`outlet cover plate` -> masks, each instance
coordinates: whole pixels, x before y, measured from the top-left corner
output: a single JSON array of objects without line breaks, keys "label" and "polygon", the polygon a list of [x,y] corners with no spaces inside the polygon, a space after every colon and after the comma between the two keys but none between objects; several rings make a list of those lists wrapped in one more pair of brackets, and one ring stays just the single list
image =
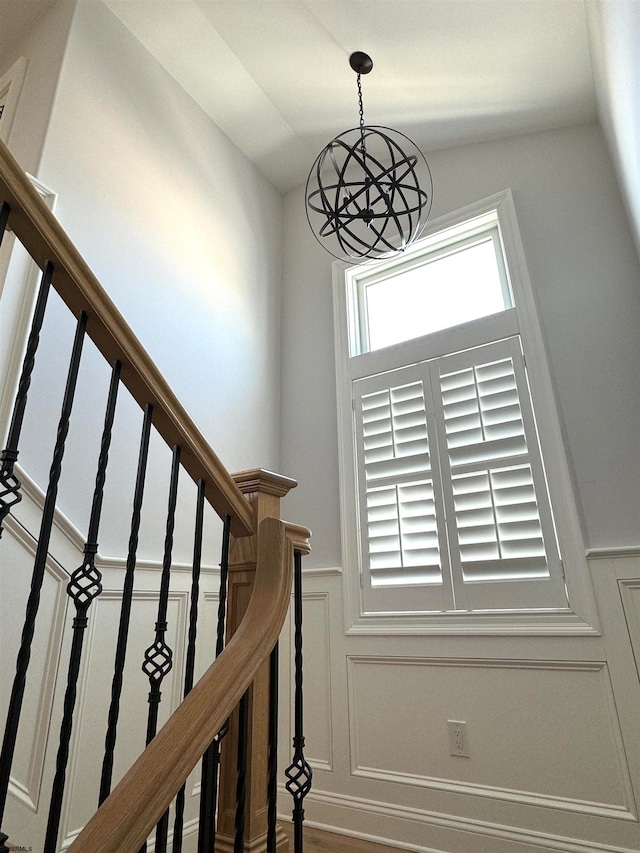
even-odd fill
[{"label": "outlet cover plate", "polygon": [[463,721],[447,720],[450,755],[457,757],[469,757],[467,727],[467,723]]}]

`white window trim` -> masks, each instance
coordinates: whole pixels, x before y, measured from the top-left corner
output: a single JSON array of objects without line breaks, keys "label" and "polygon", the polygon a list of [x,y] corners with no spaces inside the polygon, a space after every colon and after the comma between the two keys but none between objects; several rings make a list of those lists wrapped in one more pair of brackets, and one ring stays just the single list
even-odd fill
[{"label": "white window trim", "polygon": [[[351,388],[351,378],[346,368],[350,355],[349,322],[353,322],[353,312],[348,311],[346,273],[352,266],[339,261],[333,263],[333,279],[340,497],[345,629],[348,634],[414,635],[418,634],[557,635],[596,635],[600,634],[571,478],[565,454],[558,410],[511,191],[507,190],[430,222],[425,237],[496,210],[508,265],[532,396],[536,405],[538,433],[545,462],[565,571],[570,608],[559,611],[513,611],[482,613],[467,612],[431,613],[418,616],[401,614],[362,614],[358,546],[358,508],[356,504],[356,479]],[[407,351],[416,346],[414,341],[398,345],[399,364],[407,364]],[[429,358],[422,349],[418,360]]]},{"label": "white window trim", "polygon": [[6,143],[9,139],[16,111],[26,72],[27,62],[24,57],[20,57],[0,79],[0,103],[5,106],[0,119],[0,139]]}]

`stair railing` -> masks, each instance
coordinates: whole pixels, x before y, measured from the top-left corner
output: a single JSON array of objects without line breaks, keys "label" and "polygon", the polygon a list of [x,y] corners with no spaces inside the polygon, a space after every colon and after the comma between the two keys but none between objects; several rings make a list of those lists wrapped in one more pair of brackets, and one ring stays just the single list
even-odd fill
[{"label": "stair railing", "polygon": [[261,664],[268,658],[277,640],[289,606],[292,574],[293,547],[287,538],[285,525],[277,519],[266,519],[260,525],[258,565],[253,593],[245,618],[223,653],[219,656],[158,733],[69,849],[69,853],[136,853],[156,823],[164,813],[187,777],[247,690]]},{"label": "stair railing", "polygon": [[[283,850],[281,837],[276,843],[276,779],[274,762],[277,740],[277,641],[290,601],[292,570],[296,568],[296,729],[293,764],[287,769],[288,789],[294,797],[295,850],[301,852],[302,800],[310,787],[311,771],[302,754],[302,686],[300,558],[308,549],[308,530],[279,521],[279,497],[296,483],[265,472],[267,502],[256,502],[252,490],[256,471],[232,477],[222,465],[49,209],[4,144],[0,141],[0,244],[7,229],[11,230],[43,272],[5,446],[0,457],[0,530],[23,496],[18,461],[21,434],[49,291],[53,287],[78,320],[38,536],[30,589],[0,758],[0,823],[6,803],[39,604],[54,521],[58,489],[85,336],[89,336],[112,368],[91,510],[82,564],[70,574],[67,592],[74,605],[75,614],[61,729],[43,853],[56,853],[83,644],[91,604],[102,592],[102,577],[96,562],[99,528],[118,390],[123,384],[144,411],[106,738],[99,794],[100,808],[67,850],[72,853],[143,853],[149,833],[156,826],[155,853],[165,853],[172,837],[172,853],[181,853],[185,780],[204,754],[203,787],[209,790],[201,810],[199,853],[213,852],[220,743],[230,725],[238,744],[234,853],[244,850],[247,741],[248,716],[252,711],[253,681],[262,668],[271,684],[272,705],[269,714],[269,757],[264,769],[269,791],[267,853]],[[155,639],[144,654],[143,670],[150,683],[146,750],[110,794],[112,773],[150,438],[152,426],[173,451]],[[173,666],[172,651],[167,644],[167,606],[171,569],[179,468],[184,468],[197,485],[190,621],[183,702],[158,731],[158,714],[162,681]],[[220,600],[215,659],[201,680],[194,684],[194,661],[205,500],[223,521]],[[230,554],[242,570],[246,558],[253,556],[252,596],[239,624],[224,624]],[[173,834],[169,829],[169,806],[177,794]],[[0,831],[0,853],[9,851],[8,836]],[[239,715],[231,712],[240,703]]]}]

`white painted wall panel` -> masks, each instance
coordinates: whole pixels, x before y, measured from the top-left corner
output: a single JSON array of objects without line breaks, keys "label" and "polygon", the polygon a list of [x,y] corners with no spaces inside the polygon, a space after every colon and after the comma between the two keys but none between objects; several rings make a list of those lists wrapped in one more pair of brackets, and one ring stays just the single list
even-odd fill
[{"label": "white painted wall panel", "polygon": [[[11,782],[12,793],[27,809],[35,811],[39,808],[40,793],[56,686],[56,673],[60,656],[66,619],[67,607],[65,588],[69,578],[62,566],[50,558],[46,565],[32,650],[34,665],[28,673]],[[2,627],[2,640],[1,653],[3,677],[0,681],[0,719],[5,719],[12,688],[16,657],[20,644],[35,555],[35,540],[18,524],[10,522],[10,527],[3,535],[0,569],[0,623]]]},{"label": "white painted wall panel", "polygon": [[[69,573],[82,562],[81,547],[64,518],[58,515],[52,537],[53,549],[62,563],[51,557],[47,564],[20,726],[5,823],[14,841],[42,849],[58,745],[74,608],[67,600],[66,587]],[[97,805],[124,575],[124,561],[98,560],[105,590],[90,606],[77,696],[60,832],[62,850],[68,846]],[[144,748],[147,724],[149,681],[141,668],[145,649],[154,642],[161,566],[140,563],[136,571],[113,779],[114,786]],[[31,578],[35,545],[33,535],[18,522],[9,518],[0,546],[0,618],[4,632],[1,646],[0,717],[6,712]],[[166,641],[173,651],[173,668],[163,681],[159,720],[160,727],[182,699],[190,601],[191,567],[177,564],[172,569]],[[218,573],[206,570],[201,573],[199,602],[198,669],[203,670],[214,655],[216,630]],[[199,806],[199,768],[191,776],[186,803],[185,819],[188,831],[193,834]],[[39,508],[30,496],[29,486],[21,506],[21,518],[35,522],[34,529],[38,533]]]},{"label": "white painted wall panel", "polygon": [[[551,849],[568,853],[595,853],[640,850],[637,804],[640,793],[640,744],[637,739],[640,690],[620,587],[628,590],[636,584],[638,563],[633,551],[617,556],[593,558],[590,563],[599,604],[602,636],[572,637],[534,636],[374,636],[346,635],[340,622],[341,576],[312,569],[305,578],[306,595],[318,597],[327,591],[331,621],[331,683],[334,760],[331,770],[315,768],[313,789],[305,804],[307,819],[316,825],[424,851],[455,853],[510,853],[521,846],[537,853]],[[467,720],[471,759],[455,758],[449,755],[446,719]],[[311,617],[306,624],[306,648],[324,641],[324,629]],[[312,710],[306,720],[307,744],[322,734]],[[289,813],[289,800],[283,791],[279,806],[284,817]],[[305,686],[313,691],[314,672],[306,670]]]},{"label": "white painted wall panel", "polygon": [[[617,720],[617,712],[606,665],[599,662],[577,662],[399,658],[349,657],[351,713],[352,774],[392,781],[593,814],[636,820],[635,804]],[[450,756],[446,732],[446,720],[466,721],[470,758]],[[393,737],[395,731],[406,733],[405,737]]]},{"label": "white painted wall panel", "polygon": [[625,618],[631,640],[635,662],[640,678],[640,578],[630,579],[621,579],[619,582],[620,593],[622,600]]},{"label": "white painted wall panel", "polygon": [[[600,619],[592,636],[529,636],[523,631],[506,636],[383,634],[346,634],[349,617],[331,633],[331,677],[334,760],[331,772],[318,771],[305,808],[309,821],[410,848],[458,853],[511,853],[514,849],[590,853],[640,850],[637,804],[640,793],[640,688],[631,644],[637,612],[627,583],[624,610],[617,582],[639,577],[632,559],[594,560],[593,575]],[[637,545],[640,492],[637,425],[640,414],[640,351],[636,331],[640,318],[637,257],[612,167],[599,127],[589,125],[434,152],[430,157],[434,178],[434,216],[453,211],[511,186],[543,332],[583,529],[590,546]],[[284,513],[314,530],[307,590],[327,593],[331,614],[345,612],[342,580],[315,573],[342,564],[338,482],[331,260],[316,243],[304,219],[301,187],[286,195],[283,327],[282,461],[301,481],[294,497],[285,499]],[[449,757],[446,719],[469,720],[470,759]],[[323,628],[312,619],[305,634],[308,646],[324,642]],[[322,734],[310,715],[307,742]]]},{"label": "white painted wall panel", "polygon": [[[86,654],[77,696],[78,724],[74,731],[72,764],[69,775],[70,784],[62,825],[62,838],[76,834],[92,814],[97,804],[105,736],[121,598],[119,591],[107,587],[92,607],[92,615],[86,638]],[[134,593],[121,704],[121,715],[114,764],[113,786],[117,783],[131,765],[132,760],[144,749],[147,725],[149,681],[141,669],[145,649],[151,645],[155,637],[154,627],[158,604],[157,592],[139,590]],[[162,681],[162,700],[159,708],[158,727],[162,725],[181,699],[188,612],[188,592],[184,590],[171,592],[167,612],[168,629],[165,641],[173,651],[173,668]]]},{"label": "white painted wall panel", "polygon": [[[308,674],[304,688],[304,713],[309,735],[306,739],[305,756],[313,768],[320,768],[331,771],[333,764],[333,753],[332,732],[333,728],[330,637],[329,596],[328,592],[303,592],[303,629],[304,635],[313,637],[313,642],[307,642],[303,649],[304,667]],[[294,648],[294,637],[292,633],[291,643]],[[293,689],[289,695],[293,696]]]}]

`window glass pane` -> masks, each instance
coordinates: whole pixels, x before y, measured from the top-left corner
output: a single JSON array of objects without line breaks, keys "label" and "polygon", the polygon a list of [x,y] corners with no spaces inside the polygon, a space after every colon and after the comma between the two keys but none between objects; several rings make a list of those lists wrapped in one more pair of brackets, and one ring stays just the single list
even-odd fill
[{"label": "window glass pane", "polygon": [[499,312],[511,307],[507,288],[503,283],[496,257],[493,240],[489,238],[446,254],[437,255],[424,263],[365,285],[366,314],[370,351],[385,347]]}]

